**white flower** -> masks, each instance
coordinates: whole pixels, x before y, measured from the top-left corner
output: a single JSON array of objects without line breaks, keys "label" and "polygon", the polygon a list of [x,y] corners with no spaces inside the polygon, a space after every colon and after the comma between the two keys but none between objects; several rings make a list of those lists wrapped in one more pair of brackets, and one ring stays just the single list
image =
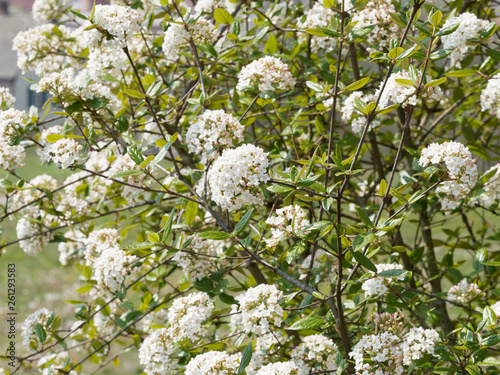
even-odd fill
[{"label": "white flower", "polygon": [[43,149],[41,159],[47,160],[51,160],[62,169],[66,169],[73,164],[78,160],[80,156],[79,152],[84,148],[77,142],[71,138],[63,138],[56,141],[55,143],[48,145]]},{"label": "white flower", "polygon": [[[402,104],[404,108],[409,105],[414,106],[421,104],[423,98],[430,102],[439,101],[445,96],[439,86],[433,86],[422,89],[417,97],[417,91],[416,86],[420,83],[421,76],[419,73],[415,80],[414,80],[409,72],[405,71],[401,71],[396,73],[392,73],[388,80],[380,98],[379,107],[382,108],[388,107],[390,103],[395,104]],[[401,79],[414,81],[414,85],[401,84],[395,81]],[[378,98],[378,96],[383,84],[382,82],[380,88],[376,91],[374,96]],[[427,83],[433,80],[430,76],[427,76]]]},{"label": "white flower", "polygon": [[[63,53],[57,53],[65,50],[68,45],[67,40],[70,38],[71,32],[69,28],[63,25],[44,24],[19,33],[16,36],[13,41],[13,49],[17,51],[17,65],[24,73],[33,70],[39,75],[43,72],[46,73],[60,71],[62,67],[67,60]],[[57,29],[57,33],[53,31],[53,27]]]},{"label": "white flower", "polygon": [[311,372],[332,372],[337,369],[337,365],[335,362],[335,358],[338,352],[338,348],[331,339],[319,334],[308,336],[306,336],[301,344],[292,350],[291,359],[297,366],[303,374],[307,374]]},{"label": "white flower", "polygon": [[121,286],[124,281],[126,276],[130,273],[132,273],[134,277],[138,270],[138,268],[132,269],[131,266],[136,262],[137,258],[135,255],[126,255],[126,252],[116,246],[103,250],[100,256],[94,261],[93,265],[95,278],[97,281],[98,285],[105,286],[112,291],[116,291],[120,290]]},{"label": "white flower", "polygon": [[145,366],[144,371],[149,375],[162,375],[174,373],[178,366],[178,361],[174,358],[175,354],[175,348],[167,328],[163,328],[154,331],[153,333],[146,338],[139,349],[139,359],[141,365]]},{"label": "white flower", "polygon": [[262,92],[268,91],[285,90],[291,90],[295,85],[295,79],[289,70],[288,65],[282,62],[280,58],[276,58],[272,56],[266,56],[252,62],[243,68],[238,75],[238,83],[236,87],[239,91],[254,90],[258,90]]},{"label": "white flower", "polygon": [[12,197],[9,203],[9,207],[11,211],[17,210],[21,210],[20,213],[26,216],[35,218],[39,216],[40,213],[38,208],[30,203],[38,199],[43,193],[43,189],[51,191],[57,188],[57,181],[51,176],[45,174],[36,177],[31,180],[25,185],[25,189],[16,192]]},{"label": "white flower", "polygon": [[[112,162],[110,169],[107,172],[107,176],[112,176],[118,173],[138,169],[138,167],[128,154],[120,155]],[[127,184],[141,187],[146,185],[150,181],[143,172],[142,174],[114,178],[115,180],[122,181]],[[126,185],[124,185],[121,195],[126,199],[129,204],[132,204],[136,202],[137,198],[144,190]],[[107,186],[112,185],[113,180],[107,178],[106,182]]]},{"label": "white flower", "polygon": [[49,21],[57,17],[62,12],[64,7],[68,2],[68,0],[35,0],[33,4],[32,11],[33,17],[36,21],[40,22],[44,22]]},{"label": "white flower", "polygon": [[[327,28],[329,25],[334,15],[333,11],[322,6],[319,2],[315,2],[314,6],[307,11],[305,21],[297,23],[297,27],[301,29],[306,29]],[[316,54],[333,50],[336,45],[336,41],[334,38],[311,35],[311,51]],[[299,45],[304,43],[309,39],[309,34],[305,32],[300,32],[298,38]]]},{"label": "white flower", "polygon": [[191,38],[195,44],[212,43],[215,41],[216,31],[215,26],[211,24],[209,20],[204,17],[199,17],[195,22],[187,25],[187,29],[180,19],[176,20],[175,22],[171,22],[169,27],[165,33],[162,47],[166,60],[177,60],[179,56],[179,53],[184,47],[189,46]]},{"label": "white flower", "polygon": [[447,294],[447,300],[454,301],[465,304],[472,300],[474,298],[479,295],[483,295],[483,292],[478,288],[477,284],[472,284],[474,283],[469,284],[466,279],[464,279],[456,285],[450,288]]},{"label": "white flower", "polygon": [[207,328],[201,325],[209,318],[214,307],[214,303],[206,293],[202,292],[197,292],[184,297],[175,299],[172,306],[168,310],[168,319],[170,326],[169,328],[170,336],[174,342],[179,342],[187,339],[194,343],[207,333]]},{"label": "white flower", "polygon": [[5,87],[0,87],[0,111],[5,111],[9,109],[13,104],[16,100],[12,94],[11,94],[9,89]]},{"label": "white flower", "polygon": [[[18,222],[16,228],[18,240],[20,240],[19,245],[24,252],[30,255],[35,255],[41,251],[54,237],[55,234],[36,222],[31,221],[24,218],[21,218]],[[48,223],[50,223],[50,218],[55,219],[51,216],[46,218]]]},{"label": "white flower", "polygon": [[471,46],[467,45],[467,40],[469,39],[478,38],[481,32],[488,27],[489,22],[485,20],[479,19],[474,14],[465,12],[458,16],[447,19],[443,26],[443,28],[449,27],[459,22],[458,28],[453,32],[451,34],[442,36],[441,39],[444,49],[453,49],[453,52],[449,55],[452,68],[454,66],[459,67],[461,66],[460,62],[468,52]]},{"label": "white flower", "polygon": [[491,306],[492,309],[497,317],[497,319],[500,318],[500,301],[497,302]]},{"label": "white flower", "polygon": [[226,113],[222,110],[206,110],[203,114],[199,116],[196,122],[189,127],[186,138],[189,152],[200,155],[204,165],[209,161],[216,159],[224,149],[233,148],[244,140],[243,134],[244,128],[235,117],[231,114]]},{"label": "white flower", "polygon": [[192,359],[190,361],[186,366],[185,375],[233,375],[237,374],[241,358],[241,353],[230,355],[227,353],[219,351],[209,351],[209,352],[199,355]]},{"label": "white flower", "polygon": [[[378,296],[385,294],[389,290],[388,286],[391,282],[391,280],[397,280],[402,281],[405,277],[405,273],[397,277],[389,279],[382,277],[374,277],[363,282],[362,289],[365,293],[365,297]],[[396,269],[403,269],[403,266],[399,264],[376,264],[377,272],[378,273],[385,271]],[[371,270],[370,273],[374,274]]]},{"label": "white flower", "polygon": [[22,328],[21,336],[23,337],[23,344],[28,350],[33,351],[34,349],[30,347],[30,341],[34,340],[38,341],[35,331],[36,322],[40,324],[44,327],[51,317],[53,313],[49,310],[45,308],[42,308],[29,315],[24,322]]},{"label": "white flower", "polygon": [[486,88],[482,91],[480,96],[481,106],[482,111],[489,111],[491,115],[493,115],[500,119],[500,72],[488,80]]},{"label": "white flower", "polygon": [[257,375],[299,375],[299,369],[296,364],[292,361],[288,361],[286,362],[280,362],[272,363],[263,367],[255,373]]},{"label": "white flower", "polygon": [[84,247],[84,241],[85,237],[83,233],[76,229],[69,229],[64,235],[66,242],[60,242],[58,245],[58,250],[60,254],[59,261],[64,266],[68,264],[68,259],[79,250]]},{"label": "white flower", "polygon": [[234,297],[239,302],[239,306],[233,304],[233,309],[242,313],[240,315],[236,314],[231,316],[231,325],[239,329],[240,324],[242,330],[247,333],[253,333],[257,335],[262,335],[270,332],[270,324],[280,327],[282,322],[283,314],[283,310],[278,303],[283,296],[282,292],[272,285],[259,285],[249,289],[244,293]]},{"label": "white flower", "polygon": [[96,259],[102,254],[104,250],[112,248],[118,246],[119,242],[118,230],[110,228],[104,228],[106,229],[97,230],[90,233],[88,237],[85,241],[85,246],[84,255],[86,262],[86,266],[91,266]]},{"label": "white flower", "polygon": [[291,238],[296,231],[301,231],[310,224],[309,220],[307,218],[307,213],[298,205],[294,206],[290,205],[277,210],[276,211],[276,215],[267,219],[265,223],[272,226],[271,230],[272,234],[272,238],[266,239],[267,247],[275,247],[281,242]]},{"label": "white flower", "polygon": [[0,111],[0,139],[6,142],[12,137],[18,135],[17,128],[23,128],[27,118],[26,112],[11,108],[4,111]]},{"label": "white flower", "polygon": [[396,9],[390,0],[371,0],[361,9],[353,10],[351,21],[355,26],[353,31],[355,32],[364,27],[371,26],[375,26],[366,37],[366,43],[370,46],[366,51],[379,50],[388,46],[391,39],[395,39],[399,37],[399,29],[392,19],[389,13],[396,13]]},{"label": "white flower", "polygon": [[434,329],[425,329],[421,327],[413,328],[405,335],[402,347],[403,353],[403,363],[406,365],[410,365],[412,361],[422,358],[425,353],[434,354],[434,348],[437,342],[441,341],[439,334]]},{"label": "white flower", "polygon": [[233,13],[236,9],[236,3],[234,3],[229,0],[198,0],[194,9],[198,13],[204,12],[209,13],[213,12],[217,8],[221,8],[226,10],[230,13]]},{"label": "white flower", "polygon": [[212,200],[221,208],[231,211],[239,210],[243,205],[254,204],[261,205],[265,202],[263,195],[259,188],[259,184],[267,182],[270,179],[267,173],[268,161],[268,154],[261,149],[251,144],[246,144],[235,149],[227,149],[223,151],[222,156],[218,158],[208,172],[208,181],[212,195]]},{"label": "white flower", "polygon": [[485,182],[484,187],[485,192],[482,197],[481,203],[488,207],[492,205],[496,201],[500,199],[500,163],[498,163],[492,167],[483,174],[487,175],[490,173],[494,172],[492,176]]},{"label": "white flower", "polygon": [[448,213],[460,205],[460,200],[466,197],[475,186],[477,181],[477,167],[468,148],[458,142],[451,141],[440,144],[434,142],[422,150],[419,163],[422,167],[426,167],[430,164],[434,164],[443,163],[451,180],[444,182],[438,186],[435,193],[444,193],[445,197],[440,199],[443,210]]},{"label": "white flower", "polygon": [[185,275],[193,281],[199,280],[212,274],[219,268],[221,261],[224,257],[223,242],[195,237],[187,249],[189,251],[180,251],[176,253],[172,260],[176,262],[178,266],[182,269]]},{"label": "white flower", "polygon": [[[361,91],[355,91],[344,101],[340,105],[340,111],[341,119],[345,122],[351,124],[352,130],[355,134],[360,134],[362,131],[367,120],[366,116],[355,109],[355,99],[361,100],[367,104],[376,100],[375,96],[370,94],[366,94]],[[375,128],[380,124],[380,120],[376,119],[371,122],[371,128]],[[333,101],[332,97],[323,103],[328,107],[333,105]]]}]

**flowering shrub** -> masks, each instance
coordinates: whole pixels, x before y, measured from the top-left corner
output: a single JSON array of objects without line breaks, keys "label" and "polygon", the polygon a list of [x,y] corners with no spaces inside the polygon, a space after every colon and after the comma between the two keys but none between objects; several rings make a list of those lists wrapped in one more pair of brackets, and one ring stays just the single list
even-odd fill
[{"label": "flowering shrub", "polygon": [[[148,375],[183,374],[193,375],[420,374],[495,374],[499,372],[500,328],[499,175],[500,62],[497,1],[447,1],[438,6],[424,0],[232,1],[113,0],[84,14],[67,0],[35,0],[32,14],[41,24],[18,34],[13,41],[20,70],[39,75],[31,89],[50,95],[45,114],[35,108],[23,112],[8,89],[0,88],[0,152],[2,208],[1,221],[15,220],[17,239],[7,230],[0,251],[11,252],[17,244],[27,256],[36,256],[56,242],[61,265],[80,274],[72,318],[50,305],[31,313],[23,326],[24,352],[19,352],[18,369],[2,368],[0,375],[25,370],[75,375],[98,372],[124,356]],[[61,181],[45,172],[34,178],[23,176],[22,165],[34,162],[39,166],[65,170]]]}]

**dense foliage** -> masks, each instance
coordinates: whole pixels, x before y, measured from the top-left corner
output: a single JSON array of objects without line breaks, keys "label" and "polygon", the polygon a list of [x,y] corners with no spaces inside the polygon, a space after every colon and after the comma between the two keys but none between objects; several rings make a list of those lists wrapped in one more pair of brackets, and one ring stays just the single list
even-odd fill
[{"label": "dense foliage", "polygon": [[[13,108],[14,99],[7,90],[0,91],[0,164],[11,176],[2,181],[2,220],[16,218],[18,240],[1,244],[5,252],[17,243],[28,256],[35,256],[51,242],[58,243],[61,264],[79,271],[81,284],[73,322],[47,307],[30,315],[23,325],[24,344],[29,353],[18,358],[18,368],[3,368],[8,375],[32,366],[44,374],[92,374],[124,356],[137,358],[146,374],[246,374],[250,375],[355,374],[497,374],[499,367],[500,268],[498,204],[500,199],[499,126],[500,112],[499,34],[494,20],[498,1],[462,0],[433,3],[422,0],[388,0],[258,1],[202,0],[194,3],[168,0],[113,0],[110,5],[98,5],[86,16],[63,0],[36,0],[33,15],[42,25],[18,34],[13,42],[21,69],[39,74],[31,89],[52,95],[43,114],[33,108],[27,113]],[[45,174],[27,181],[15,171],[33,149],[42,161],[72,172],[64,182]]]}]

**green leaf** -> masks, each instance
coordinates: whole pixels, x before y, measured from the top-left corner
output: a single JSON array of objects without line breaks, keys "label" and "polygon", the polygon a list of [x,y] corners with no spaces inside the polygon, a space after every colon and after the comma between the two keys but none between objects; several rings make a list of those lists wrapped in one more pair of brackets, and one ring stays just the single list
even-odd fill
[{"label": "green leaf", "polygon": [[414,86],[415,84],[415,82],[411,80],[407,79],[395,79],[395,82],[400,85],[407,86]]},{"label": "green leaf", "polygon": [[64,136],[60,134],[49,134],[46,138],[47,142],[52,143],[54,143],[58,141],[59,140],[64,138]]},{"label": "green leaf", "polygon": [[144,99],[145,97],[146,96],[142,93],[136,90],[130,89],[126,89],[125,88],[124,93],[131,97],[140,99]]},{"label": "green leaf", "polygon": [[189,200],[186,207],[185,215],[185,221],[188,226],[193,222],[197,215],[198,211],[198,203],[195,202],[191,200]]},{"label": "green leaf", "polygon": [[158,243],[160,242],[159,235],[157,233],[153,232],[147,232],[148,240],[149,242],[154,243]]},{"label": "green leaf", "polygon": [[282,193],[291,191],[293,189],[292,187],[276,184],[270,185],[272,186],[267,187],[267,191],[268,190],[275,193]]},{"label": "green leaf", "polygon": [[125,171],[119,172],[111,176],[109,177],[111,178],[115,178],[113,179],[125,177],[142,174],[144,172],[141,170],[128,170],[130,171]]},{"label": "green leaf", "polygon": [[444,49],[431,53],[430,57],[432,61],[433,60],[439,60],[445,58],[450,55],[453,51],[453,49],[449,48],[451,49]]},{"label": "green leaf", "polygon": [[393,270],[389,270],[383,271],[377,274],[377,276],[387,278],[393,278],[398,277],[407,273],[408,271],[401,269],[391,269]]},{"label": "green leaf", "polygon": [[436,35],[439,36],[443,36],[448,35],[456,31],[460,24],[460,22],[458,22],[446,27],[441,29]]},{"label": "green leaf", "polygon": [[312,28],[305,29],[306,32],[312,35],[323,37],[327,37],[327,35],[323,32],[318,29],[313,28]]},{"label": "green leaf", "polygon": [[232,24],[234,20],[231,14],[224,9],[220,8],[216,8],[214,12],[214,17],[217,22],[221,24],[228,24],[228,25]]},{"label": "green leaf", "polygon": [[322,92],[324,91],[324,87],[320,84],[316,82],[311,81],[307,81],[306,84],[306,85],[314,91],[318,92]]},{"label": "green leaf", "polygon": [[291,264],[297,257],[298,256],[304,252],[306,248],[306,244],[304,241],[300,241],[295,243],[290,247],[288,249],[286,255],[286,263]]},{"label": "green leaf", "polygon": [[481,344],[483,346],[492,346],[498,344],[500,341],[500,335],[496,334],[489,336],[482,339]]},{"label": "green leaf", "polygon": [[134,147],[129,147],[127,150],[127,152],[136,165],[140,165],[144,160],[144,158],[140,151],[136,148]]},{"label": "green leaf", "polygon": [[355,207],[356,210],[362,222],[369,227],[373,229],[374,227],[373,223],[372,222],[369,218],[359,207]]},{"label": "green leaf", "polygon": [[223,232],[217,231],[207,231],[205,232],[204,232],[197,234],[198,237],[203,238],[214,240],[223,240],[231,238],[231,234]]},{"label": "green leaf", "polygon": [[382,198],[386,193],[388,184],[387,183],[385,180],[386,179],[382,179],[380,183],[379,192],[379,194]]},{"label": "green leaf", "polygon": [[375,265],[364,255],[360,252],[356,251],[353,252],[353,257],[355,258],[358,263],[367,269],[375,273],[377,272],[377,269]]},{"label": "green leaf", "polygon": [[398,60],[398,61],[403,59],[409,57],[415,53],[420,49],[420,46],[418,45],[414,45],[414,46],[402,53],[398,56],[396,60]]},{"label": "green leaf", "polygon": [[45,330],[41,324],[40,323],[36,323],[35,326],[35,332],[37,337],[41,343],[45,342],[46,338],[46,334]]},{"label": "green leaf", "polygon": [[214,287],[214,284],[209,278],[205,277],[204,278],[197,280],[193,282],[193,286],[198,290],[203,292],[208,293],[212,291]]},{"label": "green leaf", "polygon": [[343,35],[339,33],[330,29],[326,28],[319,28],[323,33],[330,37],[337,38],[342,36]]},{"label": "green leaf", "polygon": [[446,82],[447,78],[448,77],[442,77],[440,78],[435,80],[427,83],[425,86],[426,87],[432,87],[440,85],[445,82]]},{"label": "green leaf", "polygon": [[443,75],[450,77],[465,77],[477,74],[477,71],[472,69],[466,69],[462,70],[459,70],[451,72],[446,73]]},{"label": "green leaf", "polygon": [[68,113],[71,114],[78,112],[82,109],[83,105],[84,104],[80,101],[76,101],[66,107],[65,108]]},{"label": "green leaf", "polygon": [[324,323],[324,319],[319,317],[311,316],[313,317],[309,317],[301,319],[292,324],[293,325],[288,328],[290,330],[311,330],[316,328],[320,326]]},{"label": "green leaf", "polygon": [[500,61],[500,51],[495,50],[491,49],[486,49],[486,53],[492,58],[497,61]]},{"label": "green leaf", "polygon": [[500,360],[494,357],[489,357],[484,360],[484,361],[477,363],[477,365],[482,366],[500,366]]},{"label": "green leaf", "polygon": [[88,17],[72,9],[70,9],[70,12],[77,16],[78,17],[85,20],[88,20]]},{"label": "green leaf", "polygon": [[237,236],[238,235],[244,230],[254,210],[255,209],[252,209],[246,213],[240,220],[236,225],[234,231],[233,230],[233,235]]},{"label": "green leaf", "polygon": [[370,77],[364,77],[366,78],[361,78],[361,79],[349,85],[344,89],[347,91],[352,91],[357,90],[363,87],[370,81]]},{"label": "green leaf", "polygon": [[108,103],[107,99],[96,97],[95,98],[87,100],[85,101],[86,105],[93,109],[99,109],[105,107]]},{"label": "green leaf", "polygon": [[375,239],[375,235],[373,233],[365,234],[360,234],[355,237],[352,243],[353,249],[355,251],[359,250],[369,244]]},{"label": "green leaf", "polygon": [[393,60],[397,59],[404,51],[405,50],[401,47],[397,47],[395,48],[394,48],[388,53],[388,57]]},{"label": "green leaf", "polygon": [[165,243],[167,239],[169,234],[170,234],[173,223],[173,220],[175,211],[175,207],[174,207],[171,212],[167,221],[164,228],[162,238],[162,242]]},{"label": "green leaf", "polygon": [[243,373],[245,369],[249,364],[251,360],[252,356],[252,343],[250,342],[245,348],[243,352],[237,372],[239,374]]}]

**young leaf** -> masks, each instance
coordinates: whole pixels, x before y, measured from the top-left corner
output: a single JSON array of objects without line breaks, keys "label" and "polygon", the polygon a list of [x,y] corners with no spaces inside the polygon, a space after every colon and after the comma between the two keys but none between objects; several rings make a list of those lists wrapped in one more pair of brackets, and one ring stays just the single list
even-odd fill
[{"label": "young leaf", "polygon": [[237,372],[237,374],[241,374],[249,364],[252,357],[252,343],[250,342],[245,348],[243,352]]},{"label": "young leaf", "polygon": [[347,91],[352,91],[357,90],[363,87],[370,81],[370,77],[365,77],[349,85],[344,89]]},{"label": "young leaf", "polygon": [[197,215],[198,211],[198,203],[197,203],[193,201],[189,200],[186,207],[185,215],[185,221],[188,226],[193,222]]},{"label": "young leaf", "polygon": [[231,234],[223,232],[215,231],[207,231],[198,234],[198,237],[203,238],[214,240],[223,240],[231,238]]},{"label": "young leaf", "polygon": [[232,23],[234,19],[231,14],[224,9],[220,8],[216,8],[214,12],[214,17],[217,22],[221,24],[228,24],[228,25],[232,24]]},{"label": "young leaf", "polygon": [[292,330],[311,330],[316,328],[320,326],[324,323],[324,319],[314,316],[313,316],[301,319],[294,323],[287,329]]}]

